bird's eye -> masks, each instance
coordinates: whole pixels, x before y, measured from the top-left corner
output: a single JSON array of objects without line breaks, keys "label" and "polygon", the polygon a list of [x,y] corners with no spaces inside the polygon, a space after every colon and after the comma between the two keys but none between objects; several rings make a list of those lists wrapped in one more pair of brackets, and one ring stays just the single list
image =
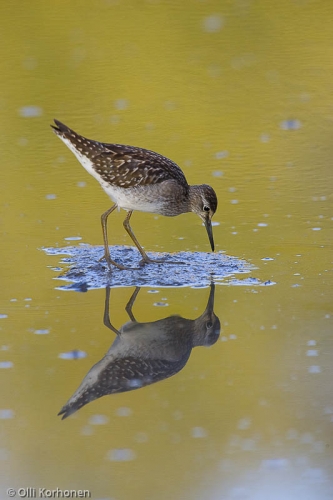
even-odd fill
[{"label": "bird's eye", "polygon": [[208,321],[206,324],[207,329],[211,329],[213,325],[212,322]]},{"label": "bird's eye", "polygon": [[204,204],[203,209],[205,212],[209,212],[210,211],[210,207],[206,205],[205,206]]}]

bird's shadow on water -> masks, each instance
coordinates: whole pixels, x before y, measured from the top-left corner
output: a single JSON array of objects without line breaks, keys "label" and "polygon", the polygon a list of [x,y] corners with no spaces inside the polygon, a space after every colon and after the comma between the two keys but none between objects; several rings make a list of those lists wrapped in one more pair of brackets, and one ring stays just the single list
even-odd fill
[{"label": "bird's shadow on water", "polygon": [[[162,264],[146,264],[139,269],[127,270],[120,270],[114,267],[110,272],[105,261],[98,261],[105,250],[100,246],[81,245],[75,247],[71,246],[60,248],[43,248],[48,255],[69,256],[61,258],[60,267],[51,268],[59,273],[56,279],[67,281],[72,283],[67,285],[56,287],[66,290],[86,291],[90,289],[109,287],[140,286],[160,287],[203,286],[208,286],[213,278],[216,284],[251,285],[272,285],[270,281],[262,282],[256,278],[247,276],[235,276],[248,274],[256,268],[246,261],[220,253],[182,252],[172,254],[148,252],[151,258],[165,259]],[[141,257],[136,248],[123,246],[113,246],[111,250],[113,259],[128,267],[137,267]]]}]

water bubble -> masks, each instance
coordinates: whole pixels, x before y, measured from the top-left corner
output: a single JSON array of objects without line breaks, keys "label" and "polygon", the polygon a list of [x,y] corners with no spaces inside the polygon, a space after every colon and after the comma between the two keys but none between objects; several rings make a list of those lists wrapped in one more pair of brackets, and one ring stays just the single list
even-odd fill
[{"label": "water bubble", "polygon": [[117,99],[114,103],[115,108],[118,110],[126,110],[128,107],[129,103],[127,99]]},{"label": "water bubble", "polygon": [[318,356],[318,350],[314,349],[309,349],[308,351],[307,349],[306,355],[310,357]]},{"label": "water bubble", "polygon": [[60,353],[58,356],[59,358],[69,360],[78,359],[82,359],[86,357],[87,357],[87,353],[83,351],[79,350],[78,350],[67,351],[69,352]]},{"label": "water bubble", "polygon": [[107,452],[107,459],[111,461],[130,461],[135,459],[136,458],[136,454],[133,450],[129,449],[113,449]]},{"label": "water bubble", "polygon": [[288,119],[283,121],[280,124],[280,128],[283,130],[296,130],[300,129],[302,125],[299,119]]},{"label": "water bubble", "polygon": [[237,426],[238,429],[243,430],[249,429],[251,425],[251,419],[249,418],[244,418],[240,420],[239,419]]},{"label": "water bubble", "polygon": [[264,133],[262,134],[261,134],[260,138],[261,142],[266,143],[268,143],[270,140],[270,135],[265,133]]},{"label": "water bubble", "polygon": [[321,373],[321,367],[317,365],[313,365],[308,368],[308,373],[314,374]]},{"label": "water bubble", "polygon": [[170,101],[165,101],[164,106],[166,110],[171,111],[175,110],[176,108],[177,107],[175,102],[168,100]]},{"label": "water bubble", "polygon": [[288,459],[284,458],[276,458],[272,459],[267,459],[262,461],[261,464],[261,469],[268,470],[277,470],[286,469],[290,467],[290,462]]},{"label": "water bubble", "polygon": [[108,423],[109,422],[109,418],[107,416],[99,414],[94,414],[96,415],[91,416],[89,420],[89,424],[94,425],[104,425]]},{"label": "water bubble", "polygon": [[10,419],[14,418],[15,414],[15,412],[13,410],[9,409],[1,409],[0,412],[0,419],[7,420],[5,419]]},{"label": "water bubble", "polygon": [[42,115],[43,114],[43,110],[41,107],[32,105],[30,106],[25,106],[19,109],[19,112],[20,116],[27,118],[34,117],[38,117]]},{"label": "water bubble", "polygon": [[121,407],[117,409],[115,413],[116,413],[117,416],[123,417],[127,417],[131,415],[132,415],[132,410],[130,408],[126,407]]},{"label": "water bubble", "polygon": [[135,437],[136,442],[140,443],[144,443],[148,441],[149,438],[148,437],[147,433],[143,432],[138,432]]},{"label": "water bubble", "polygon": [[81,430],[81,434],[87,436],[93,435],[95,431],[91,425],[84,425]]},{"label": "water bubble", "polygon": [[38,335],[42,335],[47,334],[51,331],[48,329],[37,329],[36,331],[35,329],[33,333]]},{"label": "water bubble", "polygon": [[204,18],[203,23],[203,30],[206,32],[210,33],[219,32],[223,26],[224,22],[223,18],[221,15],[217,14],[213,14]]},{"label": "water bubble", "polygon": [[1,362],[0,363],[0,369],[8,369],[13,367],[13,362],[9,361],[3,361]]},{"label": "water bubble", "polygon": [[220,151],[215,153],[215,158],[218,159],[223,159],[227,157],[228,157],[229,153],[228,151]]},{"label": "water bubble", "polygon": [[203,438],[207,437],[208,433],[207,432],[204,428],[200,427],[193,427],[191,431],[192,437],[195,438]]}]

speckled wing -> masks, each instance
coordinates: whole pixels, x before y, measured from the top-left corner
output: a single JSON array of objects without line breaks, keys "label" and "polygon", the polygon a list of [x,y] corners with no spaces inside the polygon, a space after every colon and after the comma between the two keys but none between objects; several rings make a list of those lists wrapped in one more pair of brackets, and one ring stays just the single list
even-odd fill
[{"label": "speckled wing", "polygon": [[169,159],[159,154],[152,151],[136,147],[116,144],[109,144],[87,139],[57,120],[54,120],[56,125],[51,125],[54,131],[67,145],[76,155],[82,163],[83,157],[88,161],[90,166],[88,170],[93,169],[104,181],[118,187],[127,188],[135,186],[143,186],[151,184],[157,184],[167,180],[175,180],[187,190],[188,184],[182,171],[178,165]]},{"label": "speckled wing", "polygon": [[174,179],[185,187],[189,186],[183,173],[176,163],[165,157],[155,152],[135,147],[113,144],[103,144],[103,150],[100,154],[95,155],[93,161],[95,170],[104,180],[113,185],[124,188],[129,188],[135,186],[141,186],[160,183],[164,181]]}]

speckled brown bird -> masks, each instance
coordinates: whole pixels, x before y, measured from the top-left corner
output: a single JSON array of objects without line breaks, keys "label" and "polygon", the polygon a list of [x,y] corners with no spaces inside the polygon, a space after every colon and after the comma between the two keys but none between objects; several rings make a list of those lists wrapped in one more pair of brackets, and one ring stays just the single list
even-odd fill
[{"label": "speckled brown bird", "polygon": [[214,251],[214,244],[211,219],[217,208],[217,195],[211,186],[205,184],[199,185],[189,185],[182,171],[178,165],[169,159],[153,151],[131,146],[103,143],[85,138],[57,120],[53,120],[56,124],[51,126],[56,134],[69,148],[88,172],[98,180],[104,190],[115,203],[109,210],[102,214],[101,218],[105,251],[104,257],[109,267],[113,264],[120,269],[130,269],[111,259],[108,243],[107,230],[107,217],[117,208],[122,208],[129,211],[123,223],[125,229],[135,244],[142,256],[142,263],[159,263],[164,261],[150,259],[136,238],[129,223],[130,218],[134,210],[159,214],[166,216],[174,216],[189,212],[195,212],[202,220],[206,228],[212,251]]}]

